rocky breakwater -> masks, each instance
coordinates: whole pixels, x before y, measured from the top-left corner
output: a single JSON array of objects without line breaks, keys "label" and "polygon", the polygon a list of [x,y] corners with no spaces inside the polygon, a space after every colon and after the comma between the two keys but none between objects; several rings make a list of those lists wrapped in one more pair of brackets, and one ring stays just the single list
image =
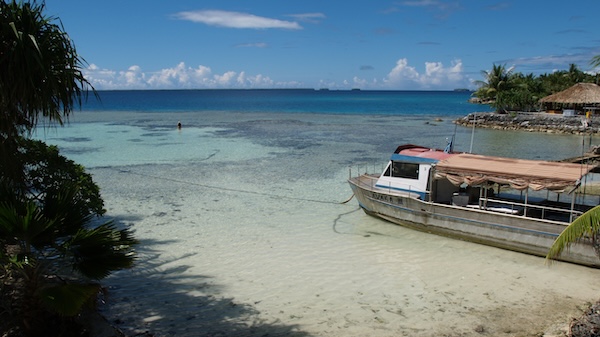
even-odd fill
[{"label": "rocky breakwater", "polygon": [[560,133],[579,134],[600,133],[600,117],[593,116],[589,119],[584,116],[566,116],[554,114],[542,113],[527,113],[523,112],[502,114],[496,113],[479,112],[470,114],[453,122],[463,126],[472,127],[475,122],[475,127],[484,128],[489,128],[503,130],[521,130],[533,132]]}]

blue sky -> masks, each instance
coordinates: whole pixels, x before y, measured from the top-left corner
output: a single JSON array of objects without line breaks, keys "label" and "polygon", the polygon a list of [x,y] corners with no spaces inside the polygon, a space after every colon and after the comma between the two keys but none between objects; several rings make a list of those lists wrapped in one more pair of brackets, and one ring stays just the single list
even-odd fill
[{"label": "blue sky", "polygon": [[503,64],[517,72],[539,74],[568,69],[570,64],[576,64],[580,70],[594,72],[589,63],[592,57],[600,54],[600,39],[598,19],[600,0],[516,0],[506,1],[468,0],[347,1],[327,0],[256,0],[252,1],[232,0],[209,1],[191,0],[156,1],[152,0],[100,1],[78,0],[46,0],[46,14],[59,17],[80,54],[87,62],[85,74],[96,89],[187,89],[220,88],[313,88],[381,90],[451,90],[457,88],[475,89],[474,80],[482,80],[481,72],[492,68],[492,64]]}]

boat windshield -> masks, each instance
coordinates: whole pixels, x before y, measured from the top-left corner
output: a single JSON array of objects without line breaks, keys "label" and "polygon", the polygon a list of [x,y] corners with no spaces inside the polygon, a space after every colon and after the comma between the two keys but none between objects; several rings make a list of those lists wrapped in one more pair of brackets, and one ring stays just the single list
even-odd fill
[{"label": "boat windshield", "polygon": [[384,176],[400,178],[417,179],[419,178],[419,164],[402,162],[392,161],[384,174]]}]

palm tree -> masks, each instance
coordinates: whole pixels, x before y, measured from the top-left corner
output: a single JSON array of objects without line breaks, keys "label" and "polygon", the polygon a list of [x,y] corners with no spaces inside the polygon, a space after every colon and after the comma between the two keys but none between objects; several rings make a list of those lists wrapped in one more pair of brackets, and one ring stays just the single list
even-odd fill
[{"label": "palm tree", "polygon": [[[596,68],[600,67],[600,55],[596,55],[598,56],[594,56],[591,61],[590,64],[592,67]],[[596,73],[595,78],[596,76],[596,84],[600,83],[599,82],[600,77],[600,73]]]},{"label": "palm tree", "polygon": [[0,255],[2,263],[7,269],[9,278],[17,281],[21,290],[12,296],[13,308],[22,323],[22,330],[28,335],[42,335],[56,319],[52,316],[59,313],[59,317],[73,316],[80,312],[86,303],[92,303],[100,289],[100,285],[97,281],[109,275],[112,271],[131,267],[133,262],[132,247],[135,241],[127,229],[118,230],[110,221],[97,226],[92,225],[93,215],[88,212],[84,201],[72,202],[78,191],[76,184],[65,184],[58,193],[48,196],[46,204],[43,208],[33,201],[24,200],[16,203],[5,202],[0,205],[0,235],[5,247]]},{"label": "palm tree", "polygon": [[592,58],[591,62],[590,62],[593,67],[599,67],[600,65],[600,55],[597,55]]},{"label": "palm tree", "polygon": [[131,267],[134,260],[132,247],[136,242],[128,229],[119,229],[110,222],[95,224],[94,217],[104,213],[103,204],[98,188],[82,167],[59,155],[57,149],[26,138],[40,121],[62,125],[68,118],[74,107],[81,104],[90,89],[95,92],[81,71],[83,61],[78,55],[72,42],[55,18],[43,16],[44,4],[0,0],[0,278],[2,282],[0,289],[0,330],[12,318],[12,326],[20,326],[18,334],[33,335],[48,335],[52,330],[51,325],[64,322],[64,318],[78,314],[84,304],[94,300],[99,287],[98,281],[116,270]]},{"label": "palm tree", "polygon": [[43,16],[44,5],[34,3],[21,3],[14,0],[8,3],[0,2],[1,47],[0,60],[0,102],[4,117],[12,123],[1,123],[5,126],[19,125],[29,130],[36,125],[40,114],[49,121],[61,124],[76,104],[80,104],[86,88],[91,87],[81,71],[84,62],[78,55],[72,42],[59,25],[54,23],[57,19]]},{"label": "palm tree", "polygon": [[476,81],[475,84],[479,85],[479,89],[475,92],[475,96],[483,100],[488,102],[500,112],[504,111],[506,107],[506,104],[504,95],[511,87],[512,74],[513,68],[507,70],[505,65],[499,65],[493,64],[492,71],[482,71],[482,76],[486,79],[483,81]]},{"label": "palm tree", "polygon": [[505,101],[511,110],[528,111],[536,110],[539,103],[538,102],[542,88],[541,81],[532,74],[525,75],[518,73],[513,75],[513,79],[512,80],[514,84],[511,87],[509,94],[509,98]]},{"label": "palm tree", "polygon": [[98,186],[91,180],[91,176],[83,171],[83,167],[60,155],[55,146],[46,146],[43,142],[26,139],[18,139],[19,151],[27,160],[25,172],[27,191],[14,190],[10,184],[4,183],[6,178],[0,176],[0,268],[0,276],[3,280],[6,292],[1,291],[0,312],[13,312],[13,322],[19,322],[21,331],[29,335],[41,335],[40,329],[50,329],[49,325],[69,321],[71,317],[80,312],[84,304],[93,302],[100,288],[99,280],[107,276],[113,271],[131,267],[134,261],[133,247],[136,242],[128,229],[118,229],[111,221],[98,224],[94,217],[105,213]]},{"label": "palm tree", "polygon": [[549,260],[557,258],[563,251],[563,250],[568,248],[571,244],[584,237],[590,237],[595,238],[600,231],[600,205],[598,205],[586,212],[569,224],[557,238],[553,244],[546,257]]},{"label": "palm tree", "polygon": [[[13,1],[0,1],[0,158],[11,158],[17,148],[13,141],[17,135],[29,132],[36,126],[40,117],[51,123],[62,125],[76,105],[80,104],[91,87],[81,71],[83,60],[79,57],[71,40],[54,17],[43,16],[44,4],[30,3]],[[1,160],[0,170],[20,179],[18,170],[21,166],[13,160]]]},{"label": "palm tree", "polygon": [[568,87],[570,87],[577,83],[584,82],[586,77],[586,74],[582,71],[574,64],[570,64],[569,69],[566,73],[565,75],[567,78],[567,83]]}]

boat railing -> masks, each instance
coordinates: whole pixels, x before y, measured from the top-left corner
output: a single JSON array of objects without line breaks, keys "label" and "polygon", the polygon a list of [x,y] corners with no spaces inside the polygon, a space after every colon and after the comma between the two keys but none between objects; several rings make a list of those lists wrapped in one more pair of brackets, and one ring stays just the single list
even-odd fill
[{"label": "boat railing", "polygon": [[[466,207],[488,211],[513,215],[517,215],[551,221],[571,222],[584,213],[577,210],[538,204],[530,204],[502,199],[484,197],[480,197],[478,204],[470,205],[466,205]],[[350,178],[357,177],[356,184],[370,190],[379,189],[383,189],[392,195],[407,195],[424,200],[430,200],[428,196],[431,192],[427,191],[423,192],[409,185],[399,188],[390,184],[387,186],[377,185],[379,178],[380,171],[376,170],[375,166],[365,166],[358,166],[353,170],[351,167],[349,172]]]},{"label": "boat railing", "polygon": [[380,175],[384,170],[387,163],[373,164],[364,163],[360,164],[354,164],[349,167],[349,178],[357,177],[361,175],[366,174],[372,175],[375,174]]},{"label": "boat railing", "polygon": [[578,210],[534,204],[529,204],[493,198],[481,197],[479,200],[479,205],[474,205],[480,209],[492,211],[509,214],[520,215],[527,217],[533,217],[548,220],[559,220],[565,222],[571,222],[584,213]]}]

